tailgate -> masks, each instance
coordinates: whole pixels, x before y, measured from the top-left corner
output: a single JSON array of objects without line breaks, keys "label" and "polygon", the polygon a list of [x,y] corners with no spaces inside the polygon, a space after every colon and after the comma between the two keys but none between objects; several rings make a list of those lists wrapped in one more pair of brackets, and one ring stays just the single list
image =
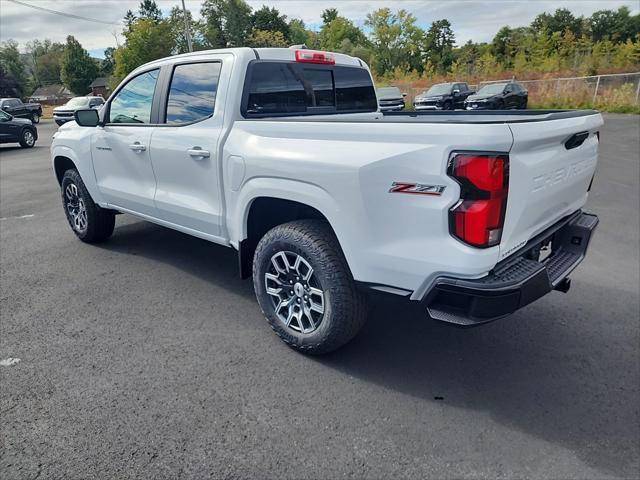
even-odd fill
[{"label": "tailgate", "polygon": [[559,220],[581,208],[586,202],[588,188],[594,174],[597,161],[598,139],[596,134],[603,124],[601,114],[537,122],[513,123],[509,125],[513,135],[513,145],[510,153],[510,168],[509,189],[506,216],[500,248],[500,259],[510,255],[524,245],[527,241]]}]

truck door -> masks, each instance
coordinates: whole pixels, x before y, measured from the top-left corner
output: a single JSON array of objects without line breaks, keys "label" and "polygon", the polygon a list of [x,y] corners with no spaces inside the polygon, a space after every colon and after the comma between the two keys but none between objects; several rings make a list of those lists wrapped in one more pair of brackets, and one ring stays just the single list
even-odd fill
[{"label": "truck door", "polygon": [[97,184],[101,192],[108,203],[121,209],[156,217],[157,212],[154,202],[156,183],[150,159],[149,146],[154,126],[151,121],[155,112],[152,111],[155,87],[159,76],[159,69],[154,69],[142,73],[134,77],[118,90],[105,111],[105,126],[97,128],[92,140],[92,154]]},{"label": "truck door", "polygon": [[10,99],[5,102],[3,109],[8,113],[15,117],[21,118],[25,118],[27,112],[24,106],[20,100],[16,99]]},{"label": "truck door", "polygon": [[153,133],[151,141],[151,158],[157,181],[155,201],[160,219],[188,230],[192,233],[197,232],[206,236],[219,236],[222,222],[219,157],[217,149],[223,126],[225,88],[221,90],[220,85],[227,86],[232,62],[223,62],[224,54],[219,57],[205,60],[188,60],[165,67],[163,84],[167,86],[160,99],[159,125]]}]

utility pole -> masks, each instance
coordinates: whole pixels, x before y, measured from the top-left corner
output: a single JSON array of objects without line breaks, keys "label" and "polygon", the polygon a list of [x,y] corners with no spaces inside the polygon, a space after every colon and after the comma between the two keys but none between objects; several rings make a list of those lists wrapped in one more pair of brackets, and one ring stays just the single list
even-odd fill
[{"label": "utility pole", "polygon": [[188,47],[188,51],[191,52],[193,51],[191,35],[189,22],[188,20],[187,13],[184,0],[182,0],[182,6],[184,18],[185,30],[185,34],[187,42]]}]

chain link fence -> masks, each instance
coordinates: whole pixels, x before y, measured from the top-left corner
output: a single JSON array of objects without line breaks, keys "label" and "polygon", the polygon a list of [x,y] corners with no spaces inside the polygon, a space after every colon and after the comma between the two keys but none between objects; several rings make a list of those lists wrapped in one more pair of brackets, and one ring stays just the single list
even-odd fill
[{"label": "chain link fence", "polygon": [[[636,107],[640,106],[640,71],[631,73],[613,74],[580,77],[548,78],[533,80],[521,80],[516,77],[507,79],[486,81],[480,81],[477,85],[469,84],[469,88],[476,91],[488,84],[517,81],[528,90],[529,108],[571,108]],[[429,88],[430,84],[426,87],[415,87],[409,82],[391,83],[398,86],[406,95],[406,101],[407,107],[412,108],[414,98]]]},{"label": "chain link fence", "polygon": [[529,105],[546,105],[573,106],[577,107],[605,105],[610,106],[631,106],[640,104],[640,71],[631,73],[613,74],[579,77],[572,77],[551,79],[521,80],[515,78],[503,80],[480,82],[479,88],[487,84],[516,80],[529,91]]}]

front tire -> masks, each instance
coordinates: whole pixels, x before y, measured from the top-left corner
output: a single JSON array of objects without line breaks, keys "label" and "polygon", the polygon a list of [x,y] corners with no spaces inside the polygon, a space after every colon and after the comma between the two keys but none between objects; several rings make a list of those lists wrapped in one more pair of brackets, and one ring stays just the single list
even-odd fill
[{"label": "front tire", "polygon": [[19,142],[22,148],[32,148],[35,144],[35,133],[31,128],[25,127],[21,133]]},{"label": "front tire", "polygon": [[62,200],[65,213],[70,226],[79,239],[87,243],[94,243],[106,240],[113,232],[115,224],[115,215],[112,211],[103,209],[94,203],[77,170],[71,169],[65,172],[62,180],[61,187]]},{"label": "front tire", "polygon": [[253,279],[257,300],[268,322],[279,337],[291,347],[301,352],[311,354],[324,354],[341,347],[356,335],[366,321],[366,304],[363,295],[358,291],[336,237],[327,223],[319,220],[299,220],[276,226],[264,235],[255,251],[253,267]]}]

